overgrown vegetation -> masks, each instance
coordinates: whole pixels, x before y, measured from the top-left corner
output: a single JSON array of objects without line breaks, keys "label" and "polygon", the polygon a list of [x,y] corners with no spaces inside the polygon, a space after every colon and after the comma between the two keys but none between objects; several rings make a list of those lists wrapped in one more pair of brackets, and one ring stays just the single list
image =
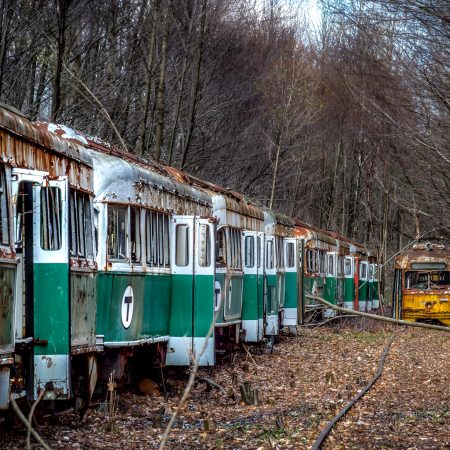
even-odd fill
[{"label": "overgrown vegetation", "polygon": [[335,230],[379,249],[382,260],[418,235],[448,235],[450,213],[449,91],[448,2],[413,0],[320,0],[321,22],[314,29],[303,15],[311,2],[231,0],[115,0],[100,2],[85,0],[0,0],[1,37],[0,54],[0,100],[18,108],[33,119],[62,122],[148,157],[152,157],[252,196],[259,202],[323,228]]}]

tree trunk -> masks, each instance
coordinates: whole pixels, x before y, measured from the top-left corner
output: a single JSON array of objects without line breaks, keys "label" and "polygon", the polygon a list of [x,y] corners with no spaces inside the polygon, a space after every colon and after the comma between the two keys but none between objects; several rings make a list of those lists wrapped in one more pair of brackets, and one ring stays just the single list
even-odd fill
[{"label": "tree trunk", "polygon": [[62,72],[65,48],[65,33],[68,9],[72,0],[56,0],[56,5],[58,20],[58,39],[55,74],[53,83],[52,104],[50,121],[57,122],[59,118],[62,102],[62,93],[61,84]]},{"label": "tree trunk", "polygon": [[163,141],[164,120],[165,98],[166,67],[168,43],[169,27],[170,22],[169,19],[171,0],[165,0],[165,4],[163,16],[163,31],[161,49],[161,55],[160,70],[156,103],[156,110],[157,118],[155,142],[154,157],[156,160],[160,160]]},{"label": "tree trunk", "polygon": [[[39,73],[39,78],[36,93],[30,112],[30,116],[31,120],[37,120],[39,112],[43,94],[46,86],[46,82],[47,72],[48,69],[46,64],[42,62]],[[48,52],[44,50],[44,56],[43,60],[47,60]]]},{"label": "tree trunk", "polygon": [[275,189],[276,189],[276,184],[278,173],[279,160],[281,145],[282,132],[280,131],[278,134],[276,142],[276,151],[272,181],[271,192],[269,204],[269,209],[272,209],[273,205]]},{"label": "tree trunk", "polygon": [[148,149],[147,141],[149,140],[148,133],[148,119],[150,107],[151,94],[153,81],[153,77],[154,53],[156,36],[157,26],[160,11],[159,6],[159,1],[155,0],[152,4],[152,28],[150,38],[147,61],[146,60],[147,76],[147,80],[144,104],[144,115],[137,151],[142,157],[146,149]]},{"label": "tree trunk", "polygon": [[[182,98],[184,89],[184,85],[185,77],[187,71],[188,65],[188,58],[190,54],[188,45],[185,45],[185,50],[179,84],[179,89],[177,97],[173,123],[171,129],[168,147],[168,165],[170,166],[172,162],[173,153],[173,149],[176,131],[178,126],[178,122],[181,108]],[[189,21],[187,41],[189,43],[196,14],[197,6],[197,1],[193,2],[191,17]]]},{"label": "tree trunk", "polygon": [[1,95],[3,85],[4,63],[6,54],[7,42],[7,34],[9,26],[10,18],[10,12],[13,10],[10,7],[10,0],[4,0],[1,2],[0,11],[1,28],[0,39],[0,93]]},{"label": "tree trunk", "polygon": [[200,15],[200,27],[197,44],[197,51],[195,63],[195,70],[191,88],[190,103],[187,124],[187,135],[184,144],[180,167],[184,170],[187,157],[190,147],[195,121],[195,114],[198,94],[202,59],[203,55],[203,44],[206,21],[207,0],[203,0]]}]

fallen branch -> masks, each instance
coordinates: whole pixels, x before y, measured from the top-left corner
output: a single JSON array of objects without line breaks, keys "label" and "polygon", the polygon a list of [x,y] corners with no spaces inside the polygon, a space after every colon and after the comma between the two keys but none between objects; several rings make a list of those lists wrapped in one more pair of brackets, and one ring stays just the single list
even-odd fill
[{"label": "fallen branch", "polygon": [[334,305],[322,298],[321,297],[308,294],[304,295],[309,298],[317,300],[331,309],[347,314],[355,315],[360,316],[391,323],[413,327],[430,329],[435,330],[450,332],[450,327],[427,324],[428,323],[411,322],[404,320],[391,318],[363,312],[348,309]]},{"label": "fallen branch", "polygon": [[41,437],[34,429],[31,424],[26,418],[22,412],[17,404],[17,403],[13,397],[12,395],[10,398],[12,406],[15,412],[19,418],[27,428],[27,432],[29,429],[31,433],[38,443],[46,450],[51,450],[50,448]]},{"label": "fallen branch", "polygon": [[31,435],[31,428],[34,412],[39,402],[40,402],[44,395],[46,391],[46,389],[44,389],[40,391],[40,392],[37,399],[36,400],[33,404],[30,410],[30,412],[28,418],[28,423],[31,425],[27,427],[27,436],[26,440],[27,444],[27,449],[31,449],[31,441],[30,443]]},{"label": "fallen branch", "polygon": [[226,390],[220,385],[210,379],[206,377],[198,377],[197,380],[201,382],[203,382],[217,389],[223,393],[225,396],[226,394]]},{"label": "fallen branch", "polygon": [[243,343],[242,344],[242,345],[247,354],[248,355],[255,366],[256,368],[260,368],[259,367],[256,362],[252,355],[251,354],[247,346]]}]

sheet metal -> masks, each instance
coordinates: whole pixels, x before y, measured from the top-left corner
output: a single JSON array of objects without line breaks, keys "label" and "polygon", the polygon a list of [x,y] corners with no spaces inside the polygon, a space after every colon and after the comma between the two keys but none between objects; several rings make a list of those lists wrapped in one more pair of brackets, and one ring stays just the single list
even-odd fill
[{"label": "sheet metal", "polygon": [[401,253],[395,259],[395,268],[404,270],[407,269],[411,269],[411,263],[420,263],[443,262],[447,264],[447,270],[450,270],[450,254],[449,247],[446,245],[441,243],[439,244],[429,242],[425,243],[421,243],[415,244],[412,248]]},{"label": "sheet metal", "polygon": [[271,235],[285,237],[295,237],[295,222],[288,217],[282,214],[274,212],[264,207],[263,212],[264,210],[265,228],[267,233]]},{"label": "sheet metal", "polygon": [[48,131],[47,124],[33,123],[15,110],[0,104],[0,159],[10,166],[48,172],[51,177],[68,176],[70,186],[92,193],[93,182],[92,177],[92,161],[86,149],[76,143],[65,140]]},{"label": "sheet metal", "polygon": [[128,160],[93,150],[91,154],[94,162],[95,173],[94,180],[94,188],[97,201],[133,204],[167,212],[184,215],[196,214],[210,217],[212,206],[210,197],[202,191],[180,183],[149,168],[147,169]]}]

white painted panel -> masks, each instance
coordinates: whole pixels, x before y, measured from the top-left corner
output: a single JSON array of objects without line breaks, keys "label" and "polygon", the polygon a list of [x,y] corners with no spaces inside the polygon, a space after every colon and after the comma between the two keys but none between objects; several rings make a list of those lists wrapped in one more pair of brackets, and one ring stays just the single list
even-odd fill
[{"label": "white painted panel", "polygon": [[259,332],[259,321],[257,320],[242,320],[242,327],[245,331],[246,329],[245,341],[248,342],[258,342]]},{"label": "white painted panel", "polygon": [[287,326],[296,326],[297,324],[297,317],[298,309],[296,308],[284,308],[284,314],[283,321],[282,325]]},{"label": "white painted panel", "polygon": [[279,331],[278,315],[267,315],[266,318],[266,335],[278,335]]},{"label": "white painted panel", "polygon": [[9,404],[10,390],[10,366],[5,366],[0,368],[0,410],[4,410],[8,408]]},{"label": "white painted panel", "polygon": [[70,391],[69,362],[69,355],[34,355],[35,387],[34,398],[36,399],[39,393],[39,391],[45,388],[48,381],[51,380],[53,387],[53,391],[49,390],[44,396],[44,399],[55,399],[56,397],[69,396]]}]

